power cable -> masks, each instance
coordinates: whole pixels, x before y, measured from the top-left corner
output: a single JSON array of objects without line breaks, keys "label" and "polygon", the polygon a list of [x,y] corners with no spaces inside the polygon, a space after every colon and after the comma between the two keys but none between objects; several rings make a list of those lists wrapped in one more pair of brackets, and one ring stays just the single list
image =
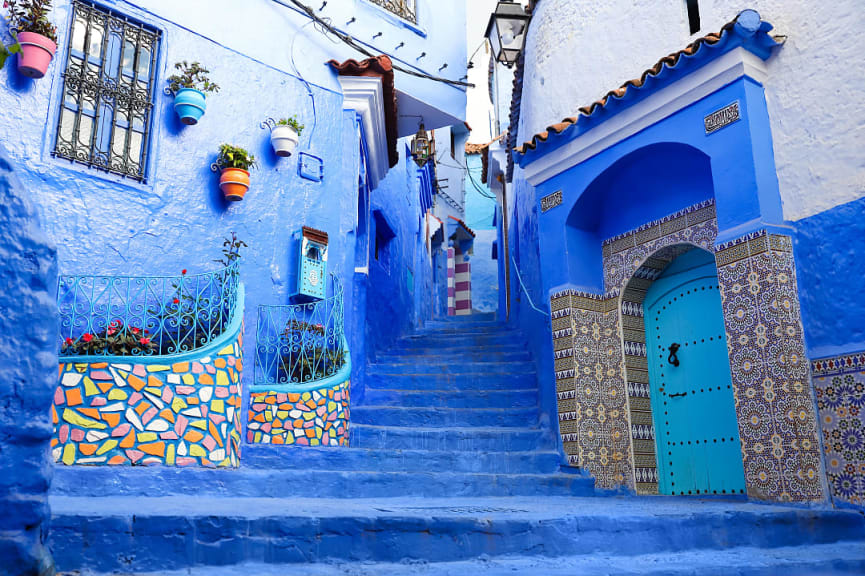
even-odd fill
[{"label": "power cable", "polygon": [[[328,20],[320,17],[315,13],[314,9],[304,4],[298,0],[272,0],[285,7],[290,8],[303,13],[319,26],[315,27],[321,31],[322,28],[346,44],[362,54],[370,58],[374,58],[377,56],[355,40],[351,35],[342,32],[333,27]],[[452,80],[405,68],[394,64],[393,69],[412,76],[423,78],[455,86],[474,88],[474,84],[457,80]],[[291,2],[290,6],[287,2]]]}]

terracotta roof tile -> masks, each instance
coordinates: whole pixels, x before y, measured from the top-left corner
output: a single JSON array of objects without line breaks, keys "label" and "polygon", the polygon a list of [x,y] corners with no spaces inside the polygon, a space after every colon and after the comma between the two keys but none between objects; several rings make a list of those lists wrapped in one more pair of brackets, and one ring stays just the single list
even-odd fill
[{"label": "terracotta roof tile", "polygon": [[397,130],[397,120],[398,120],[396,95],[392,62],[388,56],[381,55],[360,61],[350,59],[340,63],[336,60],[331,60],[327,63],[336,70],[339,75],[348,76],[363,76],[380,77],[382,81],[383,94],[385,110],[384,111],[390,167],[394,167],[399,161],[399,154],[397,148],[398,135]]},{"label": "terracotta roof tile", "polygon": [[462,220],[450,215],[449,214],[448,218],[455,221],[461,225],[473,238],[476,237],[476,236],[475,232],[468,227],[466,223]]},{"label": "terracotta roof tile", "polygon": [[[744,11],[733,20],[724,25],[719,32],[708,34],[696,40],[683,49],[662,58],[653,66],[645,71],[637,78],[629,80],[616,89],[610,91],[601,98],[587,106],[579,108],[580,115],[565,118],[560,122],[549,126],[544,130],[534,135],[529,141],[518,147],[509,146],[521,155],[537,148],[539,144],[545,141],[550,137],[550,133],[560,134],[578,123],[581,119],[590,117],[610,103],[611,99],[620,100],[628,96],[631,91],[643,87],[649,78],[656,78],[666,70],[674,68],[683,57],[693,56],[704,46],[713,46],[729,37],[729,33],[734,29],[741,16],[746,13],[752,21],[756,18],[758,26],[751,33],[771,30],[771,26],[759,20],[759,15],[752,11]],[[776,44],[772,39],[764,42],[769,42],[773,48]],[[515,126],[512,107],[512,126],[515,132]],[[518,123],[519,113],[517,109],[516,116]],[[748,22],[750,26],[754,27],[754,22]],[[515,76],[515,95],[517,78]]]}]

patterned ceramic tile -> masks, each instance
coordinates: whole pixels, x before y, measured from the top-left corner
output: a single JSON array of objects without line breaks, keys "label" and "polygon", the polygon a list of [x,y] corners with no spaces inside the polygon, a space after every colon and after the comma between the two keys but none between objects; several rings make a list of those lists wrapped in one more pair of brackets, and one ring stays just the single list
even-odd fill
[{"label": "patterned ceramic tile", "polygon": [[707,201],[608,240],[603,243],[605,294],[598,295],[567,290],[553,295],[551,306],[555,323],[554,342],[560,427],[568,461],[586,467],[603,487],[627,485],[642,493],[658,493],[654,435],[641,303],[651,284],[674,258],[696,247],[715,251],[734,381],[735,397],[749,494],[759,499],[805,501],[822,499],[819,445],[802,333],[791,241],[789,237],[758,231],[715,247],[717,227],[714,202]]},{"label": "patterned ceramic tile", "polygon": [[823,446],[829,487],[834,499],[865,508],[865,352],[817,360],[811,365],[821,422]]}]

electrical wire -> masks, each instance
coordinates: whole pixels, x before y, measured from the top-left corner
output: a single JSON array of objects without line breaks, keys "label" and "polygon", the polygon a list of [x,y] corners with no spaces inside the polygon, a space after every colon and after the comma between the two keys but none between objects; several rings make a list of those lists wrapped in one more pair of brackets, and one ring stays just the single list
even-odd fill
[{"label": "electrical wire", "polygon": [[[355,50],[368,57],[373,58],[378,56],[359,43],[350,35],[342,32],[333,27],[328,19],[322,18],[315,13],[314,9],[304,4],[298,0],[272,0],[281,5],[303,13],[318,25],[315,27],[320,31],[324,29]],[[392,65],[393,69],[412,76],[423,78],[455,86],[471,88],[475,88],[474,84],[457,80],[452,80],[409,69],[396,65]]]},{"label": "electrical wire", "polygon": [[[307,90],[308,95],[311,99],[313,115],[313,123],[308,140],[310,149],[312,148],[313,139],[317,123],[317,117],[314,93],[309,83],[300,72],[297,67],[295,62],[294,55],[295,41],[300,34],[295,34],[292,40],[290,51],[290,62],[295,74],[304,84]],[[317,25],[313,20],[305,24],[301,29],[301,31],[311,24],[317,27]]]}]

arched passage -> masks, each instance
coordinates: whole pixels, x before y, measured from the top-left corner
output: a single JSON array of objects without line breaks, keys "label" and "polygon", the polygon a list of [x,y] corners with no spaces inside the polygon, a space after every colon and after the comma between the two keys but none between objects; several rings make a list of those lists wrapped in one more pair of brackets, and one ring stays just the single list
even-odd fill
[{"label": "arched passage", "polygon": [[621,296],[622,330],[626,380],[629,388],[629,409],[632,426],[635,484],[662,494],[719,494],[744,493],[745,485],[735,406],[726,345],[725,326],[714,254],[690,244],[678,243],[657,250],[640,265],[626,284]]}]

